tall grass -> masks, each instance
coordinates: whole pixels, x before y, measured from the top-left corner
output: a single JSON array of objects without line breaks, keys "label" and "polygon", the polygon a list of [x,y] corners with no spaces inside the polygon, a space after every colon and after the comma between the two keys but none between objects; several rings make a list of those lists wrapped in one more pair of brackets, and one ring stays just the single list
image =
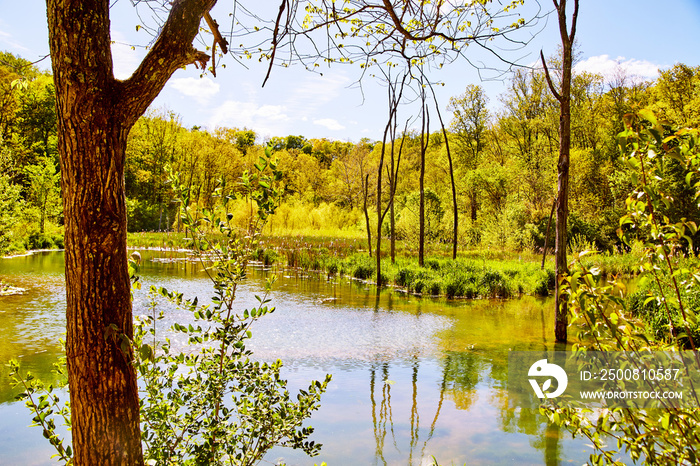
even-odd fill
[{"label": "tall grass", "polygon": [[515,260],[503,261],[491,260],[476,260],[459,258],[455,261],[442,258],[432,258],[425,260],[425,267],[419,267],[416,260],[407,258],[399,258],[392,264],[389,258],[382,258],[382,276],[378,279],[376,275],[376,260],[363,253],[355,253],[343,258],[336,255],[323,255],[323,249],[310,249],[302,251],[296,250],[286,251],[287,256],[292,258],[286,265],[307,270],[320,270],[332,274],[338,273],[355,279],[397,287],[411,293],[429,296],[446,296],[450,298],[509,298],[524,294],[547,296],[554,285],[554,273],[551,269],[541,270],[538,263]]},{"label": "tall grass", "polygon": [[[414,252],[402,241],[397,242],[397,258],[394,264],[386,256],[382,260],[382,275],[378,280],[376,276],[376,259],[368,257],[365,238],[324,236],[315,231],[316,234],[279,236],[263,235],[256,259],[266,266],[275,265],[306,270],[345,275],[357,279],[392,286],[415,294],[453,298],[508,298],[524,294],[548,296],[554,288],[553,258],[549,257],[544,271],[540,269],[541,256],[533,252],[517,252],[486,248],[461,251],[457,260],[451,260],[451,244],[432,244],[428,249],[431,255],[425,262],[425,267],[418,267],[416,259],[411,258]],[[601,254],[585,256],[580,260],[589,266],[598,266],[603,273],[625,276],[635,276],[640,252],[634,249],[629,254]],[[169,249],[180,249],[185,243],[185,233],[144,232],[128,234],[129,246]]]}]

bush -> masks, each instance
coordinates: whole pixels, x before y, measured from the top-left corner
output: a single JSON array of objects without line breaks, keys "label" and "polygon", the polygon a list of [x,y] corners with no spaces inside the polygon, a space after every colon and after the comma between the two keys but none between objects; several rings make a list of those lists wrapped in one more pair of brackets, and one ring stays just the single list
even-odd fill
[{"label": "bush", "polygon": [[432,280],[427,284],[426,288],[428,292],[431,296],[437,296],[441,294],[442,286],[439,280]]},{"label": "bush", "polygon": [[[627,300],[628,308],[634,315],[641,318],[648,326],[649,331],[657,340],[668,341],[672,340],[670,322],[679,334],[678,339],[684,347],[690,349],[691,345],[686,332],[680,310],[677,305],[669,304],[671,322],[665,307],[657,296],[658,292],[653,284],[652,286],[644,286],[630,295]],[[700,291],[695,291],[684,296],[684,304],[690,309],[696,310],[700,309]],[[689,323],[690,337],[696,342],[700,341],[700,322]],[[673,292],[669,289],[664,289],[664,294],[669,297]]]},{"label": "bush", "polygon": [[333,258],[328,258],[325,266],[326,270],[329,275],[334,275],[338,273],[339,271],[339,267],[337,259]]},{"label": "bush", "polygon": [[436,259],[427,259],[423,262],[425,267],[434,271],[438,271],[441,269],[440,262]]},{"label": "bush", "polygon": [[34,233],[28,237],[27,242],[27,249],[53,249],[55,246],[53,239],[49,236],[45,234],[38,233]]},{"label": "bush", "polygon": [[450,277],[445,285],[445,293],[448,298],[453,298],[457,296],[465,296],[465,287],[464,283],[460,280],[454,277]]},{"label": "bush", "polygon": [[544,274],[540,274],[534,289],[534,293],[539,296],[545,297],[549,295],[549,291],[554,289],[556,281],[556,275],[554,271],[550,269],[546,269]]},{"label": "bush", "polygon": [[415,272],[412,269],[405,267],[401,267],[398,271],[395,278],[395,285],[409,289],[414,279]]},{"label": "bush", "polygon": [[352,272],[352,277],[360,279],[365,280],[370,278],[374,273],[374,267],[369,266],[362,264],[357,264]]},{"label": "bush", "polygon": [[263,265],[268,266],[272,265],[273,264],[278,261],[278,256],[276,252],[273,250],[269,249],[265,249],[262,255],[262,259]]},{"label": "bush", "polygon": [[415,293],[422,294],[424,289],[426,288],[426,283],[423,278],[417,278],[413,283],[413,290]]}]

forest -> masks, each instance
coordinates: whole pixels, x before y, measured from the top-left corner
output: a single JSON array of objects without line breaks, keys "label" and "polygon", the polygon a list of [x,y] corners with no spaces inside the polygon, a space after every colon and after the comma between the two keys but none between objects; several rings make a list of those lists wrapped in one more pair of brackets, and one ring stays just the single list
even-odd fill
[{"label": "forest", "polygon": [[[365,139],[354,142],[308,138],[303,135],[281,135],[263,140],[253,128],[184,128],[177,114],[155,108],[139,119],[129,135],[125,173],[129,232],[181,232],[174,191],[169,182],[169,172],[178,173],[193,193],[190,203],[198,209],[212,209],[219,185],[235,192],[238,179],[269,150],[282,172],[283,195],[275,215],[262,233],[273,238],[319,237],[353,239],[359,249],[372,251],[368,239],[377,228],[377,170],[383,146],[393,149],[398,159],[393,209],[382,226],[384,238],[394,238],[407,251],[417,251],[421,138],[419,130],[396,131],[393,143]],[[489,97],[479,85],[471,84],[442,107],[453,160],[458,224],[458,251],[488,250],[541,253],[549,230],[548,248],[554,247],[551,219],[555,199],[559,137],[558,103],[548,90],[543,70],[519,70],[510,76],[506,93]],[[570,251],[592,249],[612,254],[626,251],[617,233],[634,176],[621,160],[617,135],[624,129],[623,116],[640,108],[650,108],[671,128],[700,124],[700,68],[678,63],[653,81],[643,81],[620,70],[613,79],[587,73],[575,74],[572,85],[570,213],[567,230]],[[56,147],[55,93],[51,74],[6,51],[0,59],[0,254],[10,254],[32,249],[63,247],[60,163]],[[425,242],[438,254],[451,243],[454,216],[447,149],[443,131],[432,128],[425,144]],[[663,213],[672,221],[699,217],[698,207],[679,162],[670,160],[658,188],[675,200]],[[244,227],[252,214],[243,198],[235,212],[237,224]],[[383,176],[384,192],[391,192],[392,176]],[[412,112],[406,103],[399,111]]]}]

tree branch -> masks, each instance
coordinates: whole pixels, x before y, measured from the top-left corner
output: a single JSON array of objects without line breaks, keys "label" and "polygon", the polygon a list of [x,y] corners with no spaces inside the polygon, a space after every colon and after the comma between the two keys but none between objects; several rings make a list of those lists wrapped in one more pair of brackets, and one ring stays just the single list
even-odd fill
[{"label": "tree branch", "polygon": [[217,0],[175,0],[164,25],[155,43],[132,76],[124,82],[117,81],[117,93],[115,101],[121,113],[125,128],[130,128],[160,92],[171,76],[177,69],[193,63],[204,69],[209,59],[209,55],[194,48],[192,43],[198,33],[201,20],[215,4]]},{"label": "tree branch", "polygon": [[281,19],[285,9],[287,6],[287,0],[282,0],[279,9],[278,15],[276,19],[275,26],[273,33],[272,42],[272,49],[269,66],[265,77],[261,86],[264,87],[270,75],[274,62],[275,56],[278,46],[280,40],[279,29],[281,23]]},{"label": "tree branch", "polygon": [[552,93],[557,100],[557,101],[561,102],[563,98],[556,89],[553,83],[542,51],[540,51],[540,55],[543,66],[544,67],[545,75],[548,85]]}]

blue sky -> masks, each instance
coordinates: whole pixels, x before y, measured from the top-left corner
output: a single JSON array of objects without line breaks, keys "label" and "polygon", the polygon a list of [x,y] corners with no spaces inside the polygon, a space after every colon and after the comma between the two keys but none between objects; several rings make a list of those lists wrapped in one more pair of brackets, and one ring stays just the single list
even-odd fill
[{"label": "blue sky", "polygon": [[[371,78],[364,79],[362,93],[355,84],[361,73],[357,66],[339,64],[323,70],[323,76],[309,72],[299,67],[275,68],[266,86],[261,86],[267,67],[254,60],[246,63],[248,70],[227,56],[227,68],[218,70],[216,79],[210,75],[200,78],[200,71],[191,66],[177,72],[151,107],[179,113],[185,126],[201,125],[212,129],[217,126],[246,127],[256,130],[261,138],[297,134],[311,137],[357,141],[362,138],[380,139],[387,113],[385,90]],[[640,79],[654,78],[659,68],[668,68],[679,62],[700,65],[700,0],[625,0],[582,0],[577,35],[581,58],[578,68],[610,75],[618,66]],[[44,3],[36,0],[0,0],[0,48],[34,61],[49,53]],[[134,50],[126,44],[147,44],[150,38],[144,31],[136,32],[138,20],[129,0],[118,0],[112,8],[113,55],[117,77],[127,77],[136,66],[144,52],[139,47]],[[493,110],[498,108],[498,95],[505,90],[506,84],[500,81],[481,82],[477,73],[464,62],[449,65],[431,75],[446,85],[437,89],[441,108],[446,108],[449,97],[460,94],[468,84],[482,84],[486,88]],[[557,19],[552,16],[540,34],[535,37],[528,48],[517,53],[523,63],[535,63],[541,48],[547,56],[556,52],[559,42]],[[213,14],[222,24],[226,23],[230,2],[220,2]],[[276,0],[260,0],[257,5],[274,13],[278,4]],[[401,108],[400,120],[408,118],[416,107]],[[552,9],[551,0],[541,0],[542,9]],[[50,68],[46,60],[38,66]],[[490,60],[487,65],[499,66],[497,62]]]}]

